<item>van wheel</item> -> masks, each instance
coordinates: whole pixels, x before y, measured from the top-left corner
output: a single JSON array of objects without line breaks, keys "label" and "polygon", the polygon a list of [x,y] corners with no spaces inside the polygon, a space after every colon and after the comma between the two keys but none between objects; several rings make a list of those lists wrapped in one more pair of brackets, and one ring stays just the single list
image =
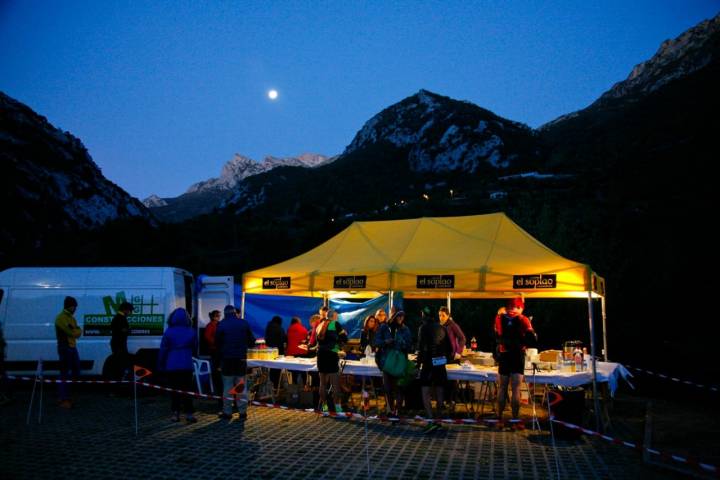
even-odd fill
[{"label": "van wheel", "polygon": [[114,357],[112,354],[106,358],[104,362],[102,370],[102,374],[103,378],[108,379],[114,372]]}]

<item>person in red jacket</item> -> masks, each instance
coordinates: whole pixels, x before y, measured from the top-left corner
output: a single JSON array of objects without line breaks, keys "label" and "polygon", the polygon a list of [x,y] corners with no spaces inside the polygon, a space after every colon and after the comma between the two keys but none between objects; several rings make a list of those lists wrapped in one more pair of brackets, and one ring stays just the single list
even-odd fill
[{"label": "person in red jacket", "polygon": [[287,349],[286,354],[289,356],[301,356],[307,354],[307,348],[300,348],[300,345],[306,340],[309,331],[302,325],[301,320],[297,317],[292,317],[287,334]]},{"label": "person in red jacket", "polygon": [[[209,318],[210,320],[205,329],[204,334],[204,338],[206,342],[210,356],[211,367],[212,373],[211,377],[212,379],[214,392],[218,394],[223,391],[222,376],[220,369],[221,365],[218,349],[215,342],[215,335],[220,320],[221,314],[219,310],[214,310],[209,313]],[[218,401],[220,407],[222,407],[222,400]]]},{"label": "person in red jacket", "polygon": [[497,343],[498,355],[498,403],[497,408],[499,421],[501,421],[506,402],[508,385],[510,382],[512,392],[511,401],[512,419],[518,419],[520,404],[520,386],[523,380],[525,357],[525,350],[530,343],[536,341],[536,335],[529,319],[522,314],[524,309],[524,302],[522,298],[518,297],[508,300],[506,307],[506,313],[500,313],[496,316],[494,329]]}]

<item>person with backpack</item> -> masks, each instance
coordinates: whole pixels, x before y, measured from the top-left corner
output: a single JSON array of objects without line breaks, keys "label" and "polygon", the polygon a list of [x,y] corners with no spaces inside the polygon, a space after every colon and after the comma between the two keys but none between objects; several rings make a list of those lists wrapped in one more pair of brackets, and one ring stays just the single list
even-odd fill
[{"label": "person with backpack", "polygon": [[[406,358],[412,347],[412,335],[409,329],[404,323],[405,317],[405,312],[401,310],[393,314],[391,320],[382,324],[383,328],[377,334],[378,342],[382,344],[382,348],[386,355],[392,350],[397,350]],[[403,402],[403,390],[398,384],[399,377],[392,375],[386,371],[382,371],[382,375],[386,398],[386,407],[389,415],[397,417]]]},{"label": "person with backpack", "polygon": [[512,393],[511,398],[511,411],[513,420],[518,420],[520,405],[520,386],[523,380],[526,347],[534,345],[537,340],[537,336],[528,318],[522,314],[524,309],[524,302],[522,298],[518,297],[508,300],[505,313],[499,313],[495,319],[494,331],[497,344],[498,378],[497,410],[500,423],[506,403],[508,384],[510,384]]}]

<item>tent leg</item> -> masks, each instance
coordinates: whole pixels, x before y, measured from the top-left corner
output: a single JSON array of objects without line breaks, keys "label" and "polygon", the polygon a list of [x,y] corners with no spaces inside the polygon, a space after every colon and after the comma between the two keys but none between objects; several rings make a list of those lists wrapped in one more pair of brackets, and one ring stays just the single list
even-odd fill
[{"label": "tent leg", "polygon": [[245,319],[245,293],[244,290],[241,294],[241,318]]},{"label": "tent leg", "polygon": [[389,315],[393,308],[394,304],[394,292],[391,290],[390,290],[388,295],[389,299],[389,305],[388,309],[389,309],[388,315]]},{"label": "tent leg", "polygon": [[448,292],[447,295],[447,306],[448,310],[450,313],[451,315],[451,292]]},{"label": "tent leg", "polygon": [[601,432],[600,410],[597,385],[595,345],[594,326],[594,319],[592,291],[588,291],[588,310],[589,316],[590,338],[591,348],[592,370],[592,384],[594,404],[596,427],[596,432]]},{"label": "tent leg", "polygon": [[608,353],[607,338],[606,315],[606,300],[604,295],[601,299],[602,324],[603,330],[603,353],[604,361],[608,362]]}]

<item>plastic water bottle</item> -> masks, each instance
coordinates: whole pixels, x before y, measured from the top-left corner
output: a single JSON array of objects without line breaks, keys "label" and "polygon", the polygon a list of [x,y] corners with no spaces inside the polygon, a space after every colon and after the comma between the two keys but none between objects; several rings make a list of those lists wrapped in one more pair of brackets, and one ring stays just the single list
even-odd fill
[{"label": "plastic water bottle", "polygon": [[473,351],[477,351],[477,341],[475,337],[472,337],[470,343],[470,349]]},{"label": "plastic water bottle", "polygon": [[369,364],[374,360],[374,354],[370,345],[367,345],[365,349],[365,356],[362,363]]},{"label": "plastic water bottle", "polygon": [[574,362],[575,372],[579,372],[583,371],[583,355],[581,350],[577,349],[574,352]]}]

